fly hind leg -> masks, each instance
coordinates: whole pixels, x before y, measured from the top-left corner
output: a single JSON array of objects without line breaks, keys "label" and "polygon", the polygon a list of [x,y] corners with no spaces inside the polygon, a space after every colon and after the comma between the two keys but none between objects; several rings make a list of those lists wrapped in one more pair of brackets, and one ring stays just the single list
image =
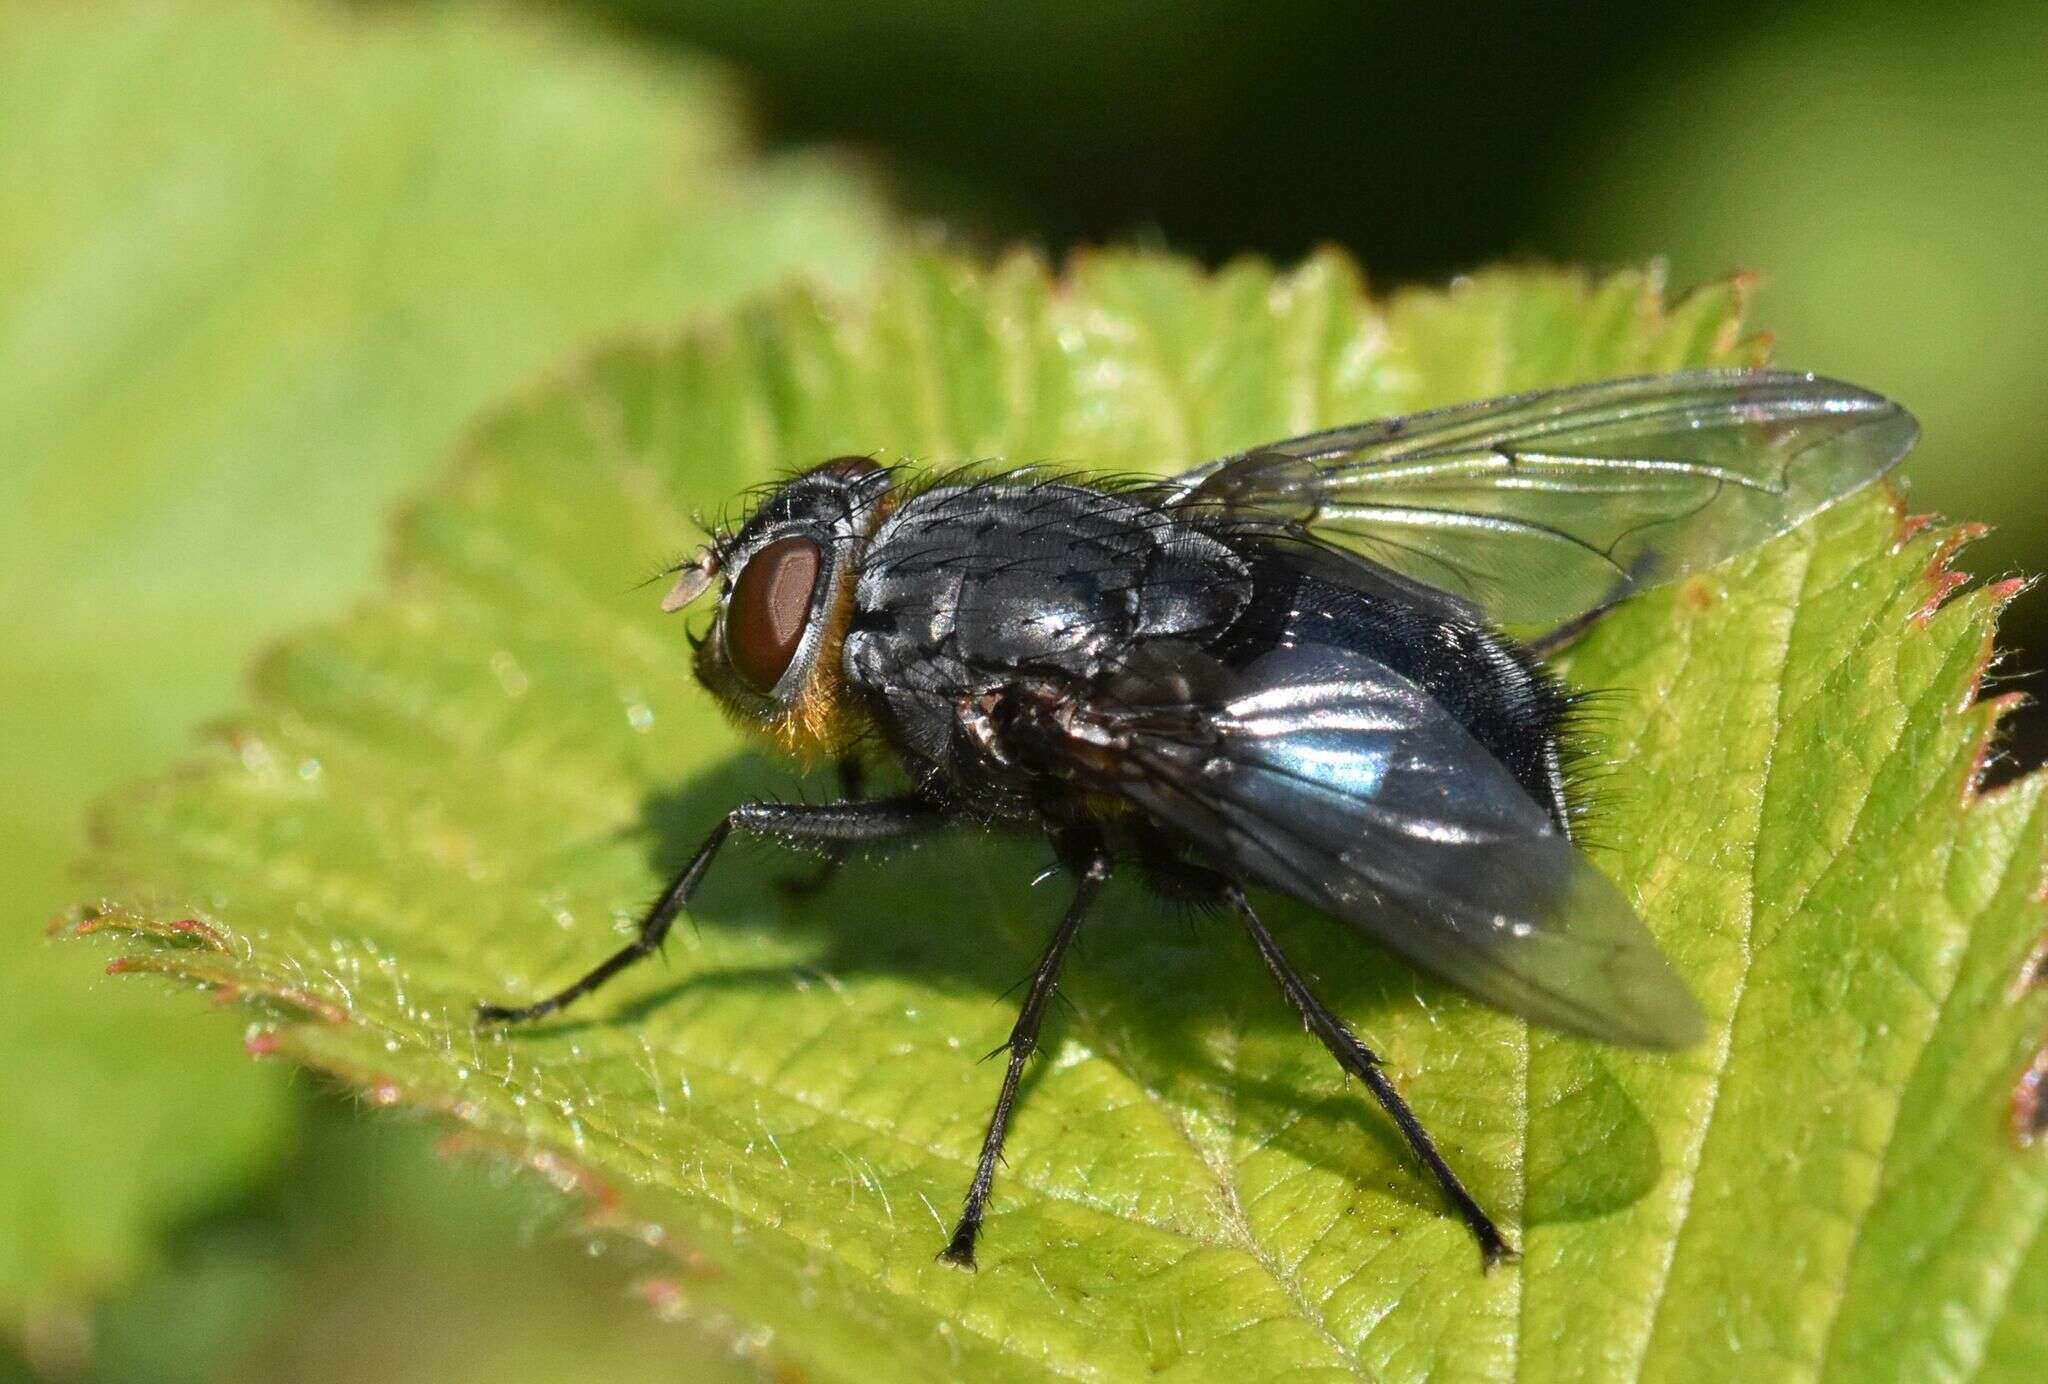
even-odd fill
[{"label": "fly hind leg", "polygon": [[1485,1268],[1518,1255],[1441,1155],[1434,1142],[1385,1073],[1377,1056],[1312,992],[1249,903],[1240,886],[1231,885],[1228,900],[1245,925],[1267,966],[1304,1022],[1345,1070],[1365,1083],[1477,1238]]}]

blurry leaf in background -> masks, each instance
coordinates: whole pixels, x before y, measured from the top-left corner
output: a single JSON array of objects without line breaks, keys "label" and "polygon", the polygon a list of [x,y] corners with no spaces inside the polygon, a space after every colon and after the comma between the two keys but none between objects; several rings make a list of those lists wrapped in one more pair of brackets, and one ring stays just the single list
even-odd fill
[{"label": "blurry leaf in background", "polygon": [[[1758,310],[1773,324],[1779,360],[1856,380],[1908,402],[1925,425],[1908,496],[1912,506],[1988,522],[1994,531],[1971,557],[1983,570],[2040,570],[2048,553],[2048,78],[2048,34],[2038,0],[1981,0],[1960,5],[1865,7],[1852,19],[1837,7],[1779,7],[1737,47],[1675,48],[1585,114],[1571,164],[1553,170],[1546,248],[1574,258],[1668,256],[1681,281],[1753,266],[1762,273]],[[2015,608],[2010,635],[2026,646],[2025,672],[2048,665],[2048,601],[2036,594]],[[2048,754],[2048,708],[2035,708],[2028,755]]]},{"label": "blurry leaf in background", "polygon": [[[1971,701],[2006,587],[1943,596],[1948,535],[1905,533],[1888,495],[1867,493],[1760,553],[1629,604],[1571,654],[1573,680],[1617,692],[1589,747],[1603,765],[1600,862],[1628,885],[1712,1018],[1709,1041],[1687,1054],[1651,1055],[1558,1038],[1457,997],[1305,908],[1276,907],[1275,929],[1389,1061],[1453,1160],[1521,1241],[1526,1258],[1493,1274],[1385,1122],[1303,1034],[1232,929],[1176,920],[1125,885],[1085,930],[1012,1138],[976,1275],[934,1262],[983,1132],[996,1072],[970,1060],[1000,1039],[1060,897],[1027,886],[1044,848],[957,833],[794,904],[771,887],[789,864],[762,850],[723,859],[667,954],[562,1019],[508,1034],[473,1027],[473,1002],[538,994],[598,959],[723,809],[796,785],[749,755],[689,678],[683,632],[623,586],[708,507],[776,470],[833,453],[1072,459],[1108,468],[1169,466],[1314,426],[1550,383],[1749,358],[1727,287],[1666,304],[1648,279],[1504,271],[1371,303],[1334,257],[1285,275],[1245,262],[1208,277],[1164,256],[1090,256],[1061,284],[1021,257],[984,273],[942,259],[904,262],[865,312],[794,292],[668,349],[607,352],[478,429],[465,464],[404,525],[397,580],[356,616],[291,641],[264,663],[254,711],[187,775],[116,799],[101,863],[128,901],[100,925],[136,929],[137,965],[238,989],[296,1059],[533,1151],[673,1258],[676,1305],[758,1325],[772,1357],[827,1379],[1246,1376],[1738,1378],[1754,1360],[1822,1378],[2046,1371],[2048,1161],[2013,1141],[2008,1096],[2041,1038],[2045,994],[2009,997],[2039,935],[2048,776],[1978,799],[1972,777],[1998,709]],[[170,922],[200,914],[219,944]]]},{"label": "blurry leaf in background", "polygon": [[[0,1378],[5,1376],[8,1338],[22,1334],[29,1357],[54,1370],[74,1368],[90,1355],[88,1309],[95,1296],[160,1258],[155,1238],[181,1220],[250,1189],[288,1146],[296,1110],[285,1072],[253,1069],[238,1043],[241,1016],[209,1013],[97,979],[98,968],[73,955],[47,955],[41,932],[10,898],[7,908],[13,931],[0,958],[0,1265]],[[61,888],[62,875],[38,859],[8,872],[39,884],[39,904]],[[58,821],[39,834],[46,841],[62,836]],[[9,867],[21,858],[10,842]]]},{"label": "blurry leaf in background", "polygon": [[1233,0],[1038,0],[1028,5],[958,3],[954,0],[878,0],[820,5],[801,0],[553,0],[566,8],[615,17],[643,35],[714,50],[756,76],[775,133],[802,139],[822,130],[884,153],[900,191],[915,205],[960,226],[991,225],[1002,234],[1045,238],[1054,246],[1115,238],[1140,227],[1157,209],[1160,195],[1205,196],[1221,217],[1241,210],[1247,200],[1241,188],[1224,198],[1193,169],[1255,92],[1268,67],[1270,46],[1285,47],[1304,12],[1329,10],[1332,0],[1277,0],[1252,12]]},{"label": "blurry leaf in background", "polygon": [[501,1160],[435,1151],[436,1133],[420,1123],[362,1114],[335,1100],[314,1107],[305,1148],[256,1202],[185,1237],[176,1275],[164,1275],[105,1311],[93,1377],[102,1384],[358,1384],[520,1384],[524,1381],[705,1381],[756,1377],[724,1344],[672,1326],[658,1311],[665,1258],[619,1237],[585,1234],[564,1211],[576,1209],[543,1180],[509,1171]]},{"label": "blurry leaf in background", "polygon": [[640,33],[720,53],[753,77],[775,139],[848,141],[884,154],[900,191],[921,209],[1049,247],[1163,237],[1168,246],[1215,260],[1250,251],[1290,258],[1331,242],[1350,248],[1386,279],[1438,278],[1524,250],[1548,189],[1537,166],[1558,126],[1607,84],[1637,81],[1644,62],[1676,43],[1708,46],[1736,39],[1774,0],[1732,0],[1665,10],[1623,0],[1580,0],[1568,11],[1510,0],[1454,5],[1393,4],[1383,0],[1152,0],[1037,0],[1027,5],[928,0],[552,0],[557,6],[616,17]]},{"label": "blurry leaf in background", "polygon": [[312,3],[20,3],[0,4],[0,649],[0,880],[0,1337],[25,1328],[56,1361],[83,1330],[71,1310],[149,1259],[153,1232],[245,1187],[275,1156],[292,1114],[282,1072],[258,1069],[239,1053],[236,1020],[93,980],[89,958],[44,947],[40,924],[78,889],[63,867],[81,849],[84,806],[119,782],[170,763],[197,721],[232,707],[251,652],[281,629],[345,602],[376,570],[387,502],[448,452],[464,420],[582,339],[677,321],[797,272],[848,285],[867,275],[886,228],[872,198],[846,170],[811,156],[752,163],[731,87],[722,76],[676,54],[647,55],[516,12],[457,5],[399,14]]}]

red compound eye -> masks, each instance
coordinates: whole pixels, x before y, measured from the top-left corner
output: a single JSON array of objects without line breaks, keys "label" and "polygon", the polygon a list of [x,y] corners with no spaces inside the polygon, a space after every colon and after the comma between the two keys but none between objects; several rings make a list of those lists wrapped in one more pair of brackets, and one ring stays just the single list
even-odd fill
[{"label": "red compound eye", "polygon": [[730,663],[744,683],[757,692],[768,693],[786,672],[801,642],[809,620],[813,593],[825,559],[821,548],[808,538],[791,536],[770,543],[749,560],[736,581],[725,611],[725,636]]},{"label": "red compound eye", "polygon": [[870,457],[861,455],[842,455],[823,462],[812,468],[813,473],[826,473],[857,477],[884,470],[881,464]]}]

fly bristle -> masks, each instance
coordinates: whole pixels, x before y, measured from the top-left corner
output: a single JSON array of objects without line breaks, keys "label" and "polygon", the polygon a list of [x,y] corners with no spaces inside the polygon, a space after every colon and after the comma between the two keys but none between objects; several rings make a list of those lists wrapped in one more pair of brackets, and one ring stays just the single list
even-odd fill
[{"label": "fly bristle", "polygon": [[1625,698],[1615,689],[1565,690],[1558,684],[1561,704],[1556,734],[1561,772],[1573,839],[1584,848],[1605,849],[1613,845],[1609,830],[1619,817],[1613,785],[1621,767],[1604,749],[1610,742],[1609,732],[1618,725]]}]

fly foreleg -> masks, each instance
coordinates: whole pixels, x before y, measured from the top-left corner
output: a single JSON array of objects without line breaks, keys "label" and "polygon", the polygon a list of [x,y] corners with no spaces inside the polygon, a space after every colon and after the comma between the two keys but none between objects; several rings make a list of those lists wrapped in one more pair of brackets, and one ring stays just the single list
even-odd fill
[{"label": "fly foreleg", "polygon": [[715,827],[685,867],[641,919],[634,940],[566,988],[526,1006],[479,1004],[475,1015],[478,1023],[526,1022],[560,1010],[658,949],[731,833],[736,831],[804,844],[817,843],[839,848],[907,835],[939,823],[941,814],[925,799],[912,795],[856,802],[821,804],[750,803],[735,808]]}]

